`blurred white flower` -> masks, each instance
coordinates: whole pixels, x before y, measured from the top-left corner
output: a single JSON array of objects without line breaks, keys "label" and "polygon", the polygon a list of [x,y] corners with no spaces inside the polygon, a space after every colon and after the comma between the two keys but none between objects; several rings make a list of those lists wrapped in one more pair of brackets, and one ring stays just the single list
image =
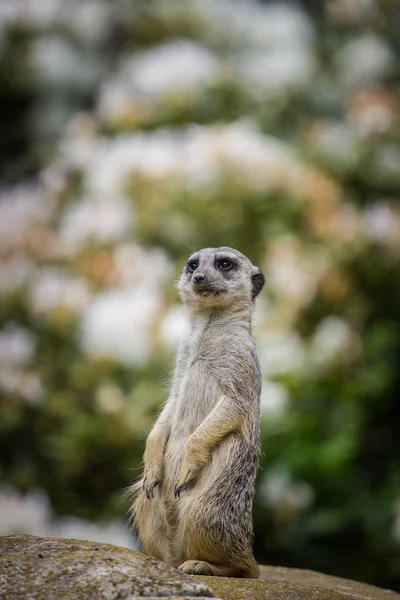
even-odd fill
[{"label": "blurred white flower", "polygon": [[[200,1],[186,2],[187,11],[193,11],[193,19],[199,23],[204,23],[210,41],[217,38],[236,48],[231,64],[224,58],[219,58],[208,49],[198,43],[184,39],[165,43],[137,55],[125,58],[116,72],[102,85],[98,110],[101,118],[111,120],[131,114],[140,114],[148,102],[159,103],[179,95],[191,98],[201,90],[236,74],[237,84],[245,86],[247,91],[256,96],[267,93],[285,92],[307,85],[314,71],[315,63],[313,48],[314,32],[310,19],[298,6],[283,2],[276,2],[264,6],[251,0],[238,0],[233,3],[226,0],[212,0]],[[161,7],[154,6],[154,11],[163,20],[168,19]],[[225,23],[222,31],[220,23]]]},{"label": "blurred white flower", "polygon": [[135,244],[125,244],[117,247],[115,253],[115,268],[121,287],[107,290],[95,296],[82,318],[82,347],[91,356],[112,358],[126,364],[140,365],[149,360],[153,346],[156,322],[162,311],[162,286],[171,273],[171,265],[165,252],[158,249],[146,250]]},{"label": "blurred white flower", "polygon": [[2,330],[0,330],[0,365],[8,364],[13,365],[25,365],[30,362],[34,355],[36,343],[31,333],[21,326],[14,324],[9,324]]},{"label": "blurred white flower", "polygon": [[[337,238],[343,246],[356,247],[362,243],[362,236],[363,230],[360,212],[356,206],[348,202],[342,201],[331,214],[331,229],[330,233],[332,238]],[[327,217],[326,222],[330,221]],[[329,230],[329,224],[327,229]]]},{"label": "blurred white flower", "polygon": [[200,91],[216,82],[220,76],[221,67],[218,59],[206,48],[195,42],[184,40],[178,40],[159,45],[145,52],[127,57],[123,59],[116,73],[103,83],[99,93],[98,112],[101,119],[112,121],[137,110],[144,103],[154,102],[157,104],[175,96],[195,98]]},{"label": "blurred white flower", "polygon": [[291,238],[282,237],[276,243],[272,244],[268,260],[268,270],[267,277],[269,288],[281,297],[290,299],[295,304],[299,306],[306,306],[312,301],[315,295],[318,282],[325,269],[325,264],[321,257],[314,257],[310,258],[306,256],[296,241]]},{"label": "blurred white flower", "polygon": [[389,132],[395,127],[398,121],[398,108],[397,99],[391,91],[384,89],[376,88],[378,89],[365,89],[357,90],[351,94],[347,100],[347,115],[350,122],[360,139],[382,133]]},{"label": "blurred white flower", "polygon": [[373,34],[363,34],[357,38],[353,38],[346,42],[338,52],[336,58],[339,80],[347,87],[379,81],[383,78],[391,73],[395,64],[395,58],[384,38],[378,36]]},{"label": "blurred white flower", "polygon": [[161,290],[138,283],[136,286],[129,286],[117,289],[110,289],[95,296],[83,316],[81,329],[82,333],[81,343],[84,350],[89,356],[97,358],[111,358],[128,365],[143,365],[150,359],[153,343],[153,330],[156,319],[162,308]]},{"label": "blurred white flower", "polygon": [[49,220],[52,214],[54,207],[54,201],[46,196],[43,191],[39,186],[22,183],[10,188],[0,188],[0,248],[8,249],[18,246],[23,245],[30,233],[39,225]]},{"label": "blurred white flower", "polygon": [[55,20],[65,0],[42,0],[38,2],[35,0],[11,0],[0,0],[0,23],[9,23],[7,24],[18,23],[30,27],[44,27],[49,26]]},{"label": "blurred white flower", "polygon": [[263,380],[260,402],[261,416],[267,419],[276,415],[280,415],[287,409],[289,402],[289,394],[287,389],[282,384],[267,380]]},{"label": "blurred white flower", "polygon": [[317,135],[314,137],[313,141],[319,152],[321,152],[330,163],[340,168],[347,170],[356,166],[361,153],[361,147],[356,135],[352,128],[347,124],[340,121],[331,121],[325,120],[318,129]]},{"label": "blurred white flower", "polygon": [[0,390],[5,394],[10,395],[17,394],[30,404],[35,404],[39,402],[41,398],[43,390],[41,382],[36,374],[31,372],[26,372],[24,369],[32,360],[34,356],[36,343],[33,337],[29,331],[17,325],[10,324],[0,331]]},{"label": "blurred white flower", "polygon": [[183,307],[179,305],[175,305],[164,315],[160,328],[160,338],[164,345],[171,351],[176,350],[180,342],[184,336],[189,330],[189,323]]},{"label": "blurred white flower", "polygon": [[300,371],[304,365],[305,357],[305,350],[304,345],[300,336],[296,331],[290,331],[278,330],[259,334],[258,338],[259,354],[262,371],[265,377],[270,377],[281,374]]},{"label": "blurred white flower", "polygon": [[379,149],[375,154],[373,163],[371,167],[372,172],[382,181],[393,180],[400,183],[400,171],[399,167],[400,163],[400,149],[397,142],[393,142],[389,143],[382,143],[379,148]]},{"label": "blurred white flower", "polygon": [[145,138],[145,134],[120,135],[116,140],[104,140],[99,144],[98,153],[87,169],[85,186],[89,195],[97,196],[122,195],[124,193],[128,175],[134,172],[140,162],[143,162],[142,153],[146,151],[142,142]]},{"label": "blurred white flower", "polygon": [[286,471],[271,470],[266,473],[261,482],[260,489],[260,494],[265,503],[277,512],[289,516],[294,516],[307,508],[313,504],[315,498],[315,494],[314,490],[310,484],[304,481],[294,481]]},{"label": "blurred white flower", "polygon": [[364,227],[367,235],[371,241],[398,247],[400,246],[400,214],[394,210],[392,205],[383,200],[368,205],[364,210],[363,217]]},{"label": "blurred white flower", "polygon": [[237,121],[228,125],[204,126],[193,127],[187,130],[184,142],[181,146],[179,154],[182,154],[177,162],[177,171],[187,178],[187,185],[197,185],[208,184],[211,178],[217,176],[223,170],[230,169],[237,177],[247,181],[255,189],[261,188],[265,190],[280,188],[290,189],[295,186],[298,191],[299,185],[298,179],[302,169],[301,165],[288,145],[271,136],[265,135],[252,123],[248,121]]},{"label": "blurred white flower", "polygon": [[[313,40],[314,34],[312,23],[306,14],[299,6],[292,3],[275,1],[267,4],[262,4],[253,0],[238,0],[233,3],[229,0],[196,0],[199,12],[207,19],[209,28],[215,30],[215,34],[229,42],[235,42],[239,45],[266,47],[277,46],[303,45]],[[224,23],[224,27],[221,31],[220,23]]]},{"label": "blurred white flower", "polygon": [[20,9],[20,5],[22,4],[21,0],[10,3],[9,0],[0,0],[0,26],[3,27],[6,25],[10,25],[16,21],[19,15]]},{"label": "blurred white flower", "polygon": [[106,383],[97,390],[96,399],[97,404],[101,412],[108,414],[118,414],[122,412],[124,408],[125,403],[124,401],[125,397],[122,390],[117,385],[110,383]]},{"label": "blurred white flower", "polygon": [[[164,178],[179,178],[184,186],[191,187],[208,183],[222,171],[228,169],[232,170],[236,176],[247,180],[252,187],[266,189],[284,189],[300,195],[304,186],[309,194],[310,185],[309,181],[315,172],[300,161],[290,146],[271,136],[263,134],[253,123],[246,121],[239,121],[226,125],[194,125],[179,129],[161,129],[150,133],[140,132],[118,136],[113,139],[104,139],[99,142],[94,150],[90,143],[88,153],[85,159],[86,165],[82,164],[86,176],[83,183],[86,194],[93,197],[114,197],[123,196],[130,176],[140,174],[153,179]],[[77,164],[74,149],[75,141],[64,147],[63,152],[66,163]]]},{"label": "blurred white flower", "polygon": [[6,395],[19,395],[28,405],[37,405],[41,403],[43,395],[43,385],[39,378],[35,373],[25,372],[16,366],[4,364],[0,366],[0,388]]},{"label": "blurred white flower", "polygon": [[106,82],[100,94],[100,113],[106,116],[109,111],[109,96],[115,86],[123,91],[125,96],[134,98],[146,97],[157,98],[170,92],[198,91],[202,87],[209,85],[217,80],[219,65],[217,58],[208,50],[196,42],[185,40],[176,40],[159,45],[139,54],[133,55],[124,59],[117,72],[110,81]]},{"label": "blurred white flower", "polygon": [[97,150],[87,168],[85,186],[89,195],[102,197],[124,195],[129,174],[140,173],[156,178],[168,175],[177,170],[184,161],[184,138],[182,132],[175,132],[167,130],[161,130],[148,134],[140,132],[128,135],[122,135],[115,139],[103,140],[98,145]]},{"label": "blurred white flower", "polygon": [[9,292],[12,292],[28,283],[32,276],[34,271],[34,266],[32,262],[29,258],[22,256],[14,256],[8,260],[0,261],[0,294],[5,294]]},{"label": "blurred white flower", "polygon": [[80,0],[68,0],[63,2],[63,9],[59,15],[59,20],[78,37],[81,43],[85,45],[94,45],[103,41],[109,30],[113,25],[113,7],[109,2],[102,0],[86,0],[83,2]]},{"label": "blurred white flower", "polygon": [[238,62],[238,75],[242,84],[246,86],[252,95],[261,97],[296,91],[309,85],[314,73],[316,65],[314,55],[311,49],[291,47],[277,47],[271,50],[260,50],[244,55]]},{"label": "blurred white flower", "polygon": [[133,213],[128,200],[122,197],[114,197],[110,200],[85,198],[68,205],[61,217],[60,230],[60,238],[65,247],[75,251],[90,241],[101,243],[117,241],[131,230],[133,223]]},{"label": "blurred white flower", "polygon": [[[104,150],[104,148],[107,144],[107,140],[102,140],[97,134],[93,120],[88,114],[76,114],[68,123],[66,127],[65,135],[60,141],[60,147],[59,152],[60,160],[60,164],[55,163],[53,167],[53,171],[59,171],[58,177],[62,177],[64,173],[71,169],[79,169],[83,171],[91,167]],[[114,189],[114,194],[110,189],[110,196],[118,195]]]},{"label": "blurred white flower", "polygon": [[284,190],[300,196],[304,193],[312,197],[310,182],[314,179],[318,181],[313,170],[303,164],[289,145],[272,136],[263,134],[253,122],[242,120],[225,125],[203,126],[191,127],[186,132],[186,141],[181,146],[177,172],[187,178],[187,185],[208,184],[211,177],[217,176],[222,172],[230,170],[232,174],[255,190]]},{"label": "blurred white flower", "polygon": [[29,292],[29,303],[33,312],[39,314],[47,314],[58,309],[64,309],[74,313],[79,314],[85,309],[89,302],[91,297],[91,293],[87,281],[82,278],[73,277],[56,267],[44,267],[37,271],[31,285]]},{"label": "blurred white flower", "polygon": [[88,89],[96,82],[101,70],[99,65],[92,56],[83,52],[72,44],[55,35],[43,35],[33,42],[31,48],[31,52],[29,57],[37,82],[46,85],[59,86],[74,85]]},{"label": "blurred white flower", "polygon": [[172,265],[166,253],[161,249],[157,248],[145,249],[138,244],[126,243],[116,246],[114,257],[115,269],[118,279],[123,286],[136,285],[146,285],[149,290],[153,289],[158,292],[160,284],[164,282],[172,274]]},{"label": "blurred white flower", "polygon": [[39,178],[48,194],[55,197],[58,197],[60,193],[64,192],[68,186],[68,175],[57,160],[52,162],[47,166],[45,166],[39,174]]},{"label": "blurred white flower", "polygon": [[199,89],[216,81],[218,73],[218,62],[215,56],[207,49],[196,42],[185,40],[177,40],[154,47],[126,64],[124,72],[127,76],[131,75],[133,87],[140,94],[152,96],[158,96],[170,91]]},{"label": "blurred white flower", "polygon": [[311,358],[315,364],[324,364],[329,362],[347,351],[354,338],[354,335],[348,323],[342,318],[334,316],[330,316],[323,319],[318,325],[311,340],[310,348]]},{"label": "blurred white flower", "polygon": [[368,109],[364,109],[363,112],[359,111],[358,119],[356,122],[357,127],[360,135],[364,137],[378,133],[384,133],[390,131],[391,129],[396,123],[394,114],[384,106],[372,106]]},{"label": "blurred white flower", "polygon": [[200,163],[194,160],[196,149],[202,163],[206,166],[216,159],[229,162],[233,166],[239,168],[265,166],[265,162],[276,163],[288,156],[290,151],[286,154],[286,146],[275,138],[262,134],[252,122],[238,121],[225,126],[193,128],[189,140],[188,146],[193,155],[192,162],[186,167],[189,171],[198,167]]}]

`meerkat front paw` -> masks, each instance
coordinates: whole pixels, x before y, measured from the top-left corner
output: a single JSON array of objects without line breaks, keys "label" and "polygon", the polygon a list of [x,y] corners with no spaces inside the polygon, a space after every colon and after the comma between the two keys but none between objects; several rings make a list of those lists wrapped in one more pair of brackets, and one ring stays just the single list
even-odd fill
[{"label": "meerkat front paw", "polygon": [[147,499],[154,498],[154,490],[158,485],[161,481],[161,474],[151,471],[145,471],[143,482],[143,489],[145,492]]},{"label": "meerkat front paw", "polygon": [[192,471],[189,470],[184,478],[180,477],[174,489],[174,494],[175,498],[180,498],[180,493],[187,490],[189,485],[193,480],[194,478],[192,475]]},{"label": "meerkat front paw", "polygon": [[160,483],[157,481],[153,481],[148,484],[147,485],[146,480],[143,485],[143,488],[146,494],[147,499],[154,498],[154,488]]}]

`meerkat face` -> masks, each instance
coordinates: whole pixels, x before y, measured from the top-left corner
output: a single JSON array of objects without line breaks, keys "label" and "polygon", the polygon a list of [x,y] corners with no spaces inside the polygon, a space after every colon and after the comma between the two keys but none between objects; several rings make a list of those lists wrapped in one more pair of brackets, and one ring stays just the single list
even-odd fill
[{"label": "meerkat face", "polygon": [[254,266],[245,255],[229,247],[221,247],[219,248],[206,248],[196,252],[190,256],[184,268],[178,283],[178,288],[185,304],[200,311],[212,308],[221,309],[235,306],[239,309],[249,307],[260,292],[265,282],[264,276],[260,270]]}]

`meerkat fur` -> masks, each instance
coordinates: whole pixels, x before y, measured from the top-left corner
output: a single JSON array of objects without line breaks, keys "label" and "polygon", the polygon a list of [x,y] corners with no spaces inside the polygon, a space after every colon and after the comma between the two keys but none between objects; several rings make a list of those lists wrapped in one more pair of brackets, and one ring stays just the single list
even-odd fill
[{"label": "meerkat fur", "polygon": [[261,389],[261,376],[251,325],[254,302],[265,282],[263,274],[247,257],[232,248],[205,248],[194,253],[184,267],[178,286],[190,323],[190,330],[179,347],[170,395],[147,439],[144,456],[144,477],[132,487],[138,492],[131,512],[145,552],[187,573],[239,577],[258,577],[258,569],[253,556],[253,536],[252,507],[259,454],[259,401]]}]

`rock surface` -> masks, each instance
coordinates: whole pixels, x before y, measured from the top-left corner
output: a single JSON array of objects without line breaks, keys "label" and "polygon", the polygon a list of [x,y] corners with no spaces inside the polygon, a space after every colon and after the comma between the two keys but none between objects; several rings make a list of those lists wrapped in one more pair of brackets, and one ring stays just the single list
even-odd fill
[{"label": "rock surface", "polygon": [[133,600],[145,597],[149,600],[159,598],[173,598],[177,600],[186,600],[194,597],[203,599],[217,596],[227,600],[400,600],[400,594],[365,584],[304,570],[262,566],[260,579],[255,580],[185,575],[163,563],[136,551],[103,543],[53,538],[45,538],[27,535],[14,535],[0,538],[0,600]]},{"label": "rock surface", "polygon": [[310,570],[281,567],[260,566],[260,577],[265,580],[275,580],[305,586],[318,588],[324,590],[332,590],[348,597],[366,600],[373,600],[377,599],[382,600],[400,600],[400,595],[392,591],[383,589],[367,584],[324,574]]},{"label": "rock surface", "polygon": [[166,564],[138,552],[113,545],[79,540],[38,537],[24,534],[7,536],[0,538],[0,600],[132,600],[138,597],[154,598],[164,597],[185,598],[214,596],[210,588],[201,581],[171,568]]},{"label": "rock surface", "polygon": [[400,600],[400,595],[392,591],[382,589],[366,584],[326,575],[312,571],[280,567],[260,566],[260,580],[249,580],[228,578],[196,576],[212,587],[215,594],[226,600],[360,600]]}]

